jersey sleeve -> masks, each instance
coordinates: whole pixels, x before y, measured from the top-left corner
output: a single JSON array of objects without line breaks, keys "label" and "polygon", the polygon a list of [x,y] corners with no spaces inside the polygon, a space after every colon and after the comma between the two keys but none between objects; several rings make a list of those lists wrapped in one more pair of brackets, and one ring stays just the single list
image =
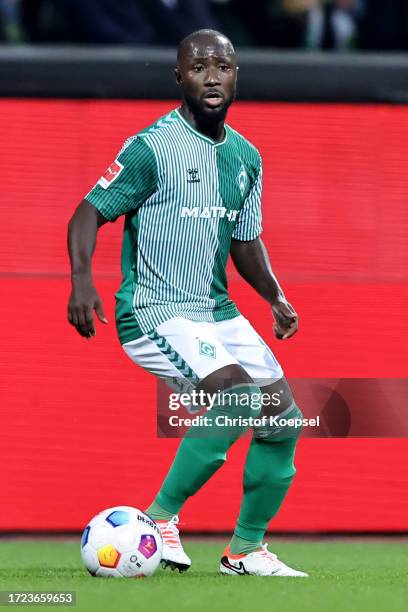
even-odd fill
[{"label": "jersey sleeve", "polygon": [[246,199],[238,215],[236,224],[232,236],[233,239],[244,241],[248,241],[256,239],[262,233],[262,219],[261,204],[262,182],[262,163],[260,159],[258,174]]},{"label": "jersey sleeve", "polygon": [[106,219],[113,222],[121,215],[125,214],[135,209],[147,199],[156,190],[158,177],[156,158],[151,148],[139,136],[126,141],[114,162],[110,166],[91,191],[85,196],[86,200],[96,207]]}]

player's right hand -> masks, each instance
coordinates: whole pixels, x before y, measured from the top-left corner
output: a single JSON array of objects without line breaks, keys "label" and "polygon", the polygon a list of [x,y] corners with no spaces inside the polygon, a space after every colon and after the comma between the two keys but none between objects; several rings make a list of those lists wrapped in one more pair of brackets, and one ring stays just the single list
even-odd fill
[{"label": "player's right hand", "polygon": [[93,313],[94,309],[101,323],[107,324],[108,321],[104,313],[101,299],[91,281],[79,281],[73,282],[72,289],[68,305],[68,320],[76,329],[80,335],[86,338],[92,338],[95,334],[94,317]]}]

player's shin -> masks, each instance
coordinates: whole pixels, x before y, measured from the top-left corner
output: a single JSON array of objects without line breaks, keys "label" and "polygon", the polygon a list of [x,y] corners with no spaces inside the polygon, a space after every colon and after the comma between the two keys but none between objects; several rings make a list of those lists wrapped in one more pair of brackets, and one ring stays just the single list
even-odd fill
[{"label": "player's shin", "polygon": [[[246,460],[244,474],[244,492],[239,517],[230,546],[231,554],[247,554],[260,548],[269,522],[277,513],[293,480],[295,474],[294,459],[296,446],[300,431],[299,427],[289,426],[279,430],[271,429],[270,433],[263,431],[260,438],[254,437],[251,443]],[[284,417],[288,419],[302,418],[302,414],[298,407],[294,406]]]},{"label": "player's shin", "polygon": [[249,399],[255,396],[259,397],[260,391],[259,387],[253,384],[243,384],[223,391],[220,404],[208,412],[208,424],[190,428],[181,443],[173,463],[154,503],[147,509],[147,513],[154,518],[157,507],[172,514],[177,514],[187,498],[195,494],[223,464],[226,459],[226,454],[231,445],[237,440],[248,427],[246,423],[249,417],[257,418],[259,411],[258,405]]}]

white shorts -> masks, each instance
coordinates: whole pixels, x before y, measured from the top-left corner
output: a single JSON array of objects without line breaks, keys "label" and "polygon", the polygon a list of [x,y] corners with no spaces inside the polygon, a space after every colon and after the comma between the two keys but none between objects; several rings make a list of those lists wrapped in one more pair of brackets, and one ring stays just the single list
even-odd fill
[{"label": "white shorts", "polygon": [[180,389],[180,382],[186,391],[197,385],[204,378],[223,367],[232,364],[241,365],[251,378],[261,387],[268,385],[283,377],[283,370],[271,350],[257,333],[246,318],[241,315],[232,319],[218,322],[196,322],[180,317],[173,318],[159,325],[155,331],[135,340],[123,344],[124,350],[134,363],[163,380],[173,389]]}]

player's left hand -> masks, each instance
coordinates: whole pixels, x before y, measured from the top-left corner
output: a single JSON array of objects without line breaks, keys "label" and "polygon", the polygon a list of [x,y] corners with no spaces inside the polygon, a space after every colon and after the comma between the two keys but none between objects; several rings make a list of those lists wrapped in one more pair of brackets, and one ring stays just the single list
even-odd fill
[{"label": "player's left hand", "polygon": [[272,311],[275,319],[274,328],[274,332],[277,339],[287,339],[294,335],[298,330],[298,316],[292,305],[286,301],[282,300],[279,300],[272,305]]}]

